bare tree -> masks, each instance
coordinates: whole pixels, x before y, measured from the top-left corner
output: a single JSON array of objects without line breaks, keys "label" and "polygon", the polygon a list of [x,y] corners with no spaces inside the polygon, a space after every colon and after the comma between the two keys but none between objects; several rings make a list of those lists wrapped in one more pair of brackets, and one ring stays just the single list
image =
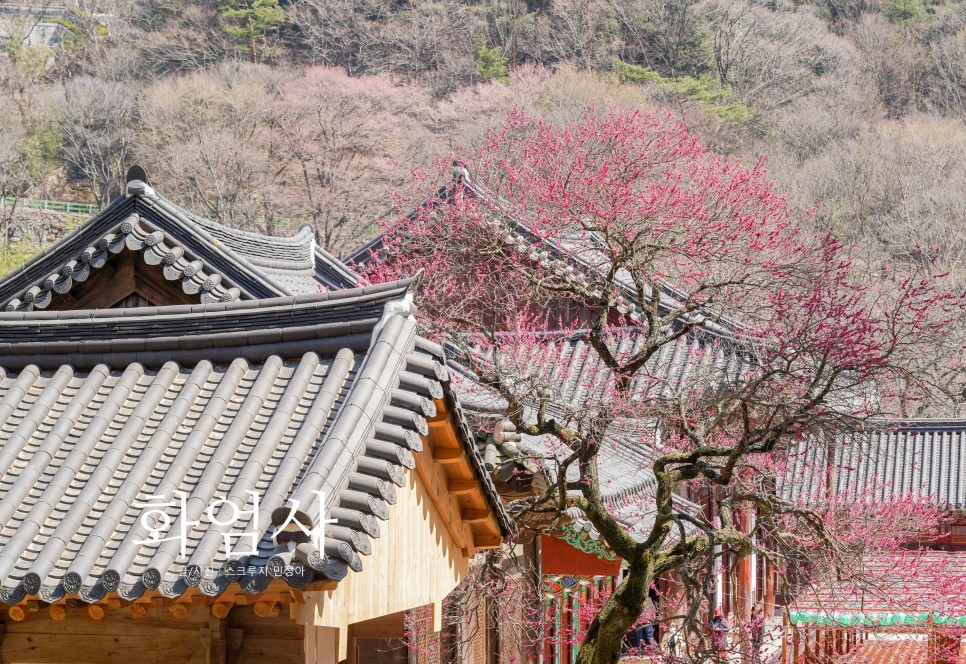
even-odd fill
[{"label": "bare tree", "polygon": [[730,86],[744,103],[763,114],[787,106],[795,100],[823,89],[841,66],[857,55],[845,46],[840,38],[829,34],[823,24],[808,12],[773,12],[754,3],[714,3],[709,8],[708,14],[713,35],[713,51],[716,73],[721,84]]},{"label": "bare tree", "polygon": [[131,44],[138,55],[135,69],[146,74],[159,74],[171,72],[190,73],[206,68],[224,60],[233,47],[222,29],[219,15],[209,5],[202,3],[186,3],[169,0],[133,0],[129,19],[132,24]]},{"label": "bare tree", "polygon": [[284,190],[293,215],[313,224],[322,246],[335,253],[351,250],[373,231],[373,221],[386,213],[391,203],[390,191],[401,186],[411,169],[429,158],[426,148],[430,137],[422,123],[428,115],[430,101],[428,91],[417,86],[394,86],[387,76],[371,77],[364,81],[350,78],[337,69],[313,68],[284,88],[278,102],[275,128],[279,136],[277,155],[279,181],[286,183]]},{"label": "bare tree", "polygon": [[392,29],[393,3],[385,0],[297,0],[291,11],[291,19],[298,28],[302,42],[309,49],[311,60],[321,64],[344,67],[352,76],[373,72],[384,72],[390,69],[389,61],[392,56],[391,42],[388,38]]},{"label": "bare tree", "polygon": [[928,268],[943,271],[949,270],[957,283],[966,283],[961,266],[966,258],[966,238],[961,231],[963,218],[966,214],[966,196],[957,182],[966,167],[966,136],[957,121],[925,118],[913,122],[868,126],[840,145],[834,146],[785,175],[800,193],[804,205],[817,205],[816,222],[848,242],[856,244],[866,269],[878,275],[895,261],[914,254]]},{"label": "bare tree", "polygon": [[361,3],[344,0],[302,0],[292,9],[293,20],[318,63],[343,67],[351,74],[386,73],[399,76],[409,81],[427,83],[439,97],[479,79],[472,58],[474,39],[486,29],[479,16],[457,0],[444,0],[440,2],[413,2],[405,5],[405,11],[397,11],[395,3],[385,0],[365,0]]},{"label": "bare tree", "polygon": [[[0,243],[5,244],[10,241],[11,232],[11,223],[17,210],[18,198],[25,195],[32,185],[34,180],[28,157],[25,153],[23,142],[26,137],[24,129],[10,115],[0,118],[0,223],[3,227],[3,234]],[[4,99],[1,92],[0,99]]]},{"label": "bare tree", "polygon": [[132,126],[136,105],[137,90],[129,84],[123,84],[82,76],[60,85],[53,96],[53,116],[63,136],[63,157],[86,181],[95,203],[104,205],[121,192],[123,175],[134,134]]},{"label": "bare tree", "polygon": [[902,116],[920,107],[924,90],[928,58],[925,47],[907,34],[901,34],[888,29],[885,18],[873,15],[864,15],[851,30],[852,39],[862,56],[859,60],[861,73],[875,83],[881,100],[889,116],[894,118]]},{"label": "bare tree", "polygon": [[545,11],[537,15],[534,31],[534,43],[527,49],[531,56],[540,61],[567,64],[583,69],[608,69],[618,49],[618,37],[612,11],[605,0],[554,0]]},{"label": "bare tree", "polygon": [[960,7],[948,15],[937,28],[926,34],[929,45],[929,52],[933,71],[931,85],[931,94],[940,110],[966,121],[966,41],[963,37],[966,30],[966,10]]},{"label": "bare tree", "polygon": [[252,65],[226,65],[220,68],[160,83],[146,90],[140,108],[141,123],[150,130],[137,135],[137,149],[156,184],[186,204],[221,222],[251,229],[263,229],[280,215],[280,197],[273,187],[278,166],[273,163],[271,120],[273,100],[287,77],[267,67]]}]

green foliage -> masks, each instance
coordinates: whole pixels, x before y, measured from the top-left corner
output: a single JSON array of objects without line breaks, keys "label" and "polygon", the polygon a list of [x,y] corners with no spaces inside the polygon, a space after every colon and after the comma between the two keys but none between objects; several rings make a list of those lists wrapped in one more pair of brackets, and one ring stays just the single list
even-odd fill
[{"label": "green foliage", "polygon": [[[0,196],[22,196],[36,183],[41,181],[49,172],[60,155],[61,135],[55,125],[38,123],[37,126],[29,127],[17,137],[8,137],[9,142],[5,160],[0,161]],[[0,125],[0,134],[5,128]]]},{"label": "green foliage", "polygon": [[36,131],[25,137],[21,148],[32,176],[35,180],[39,180],[48,169],[51,164],[59,157],[62,143],[62,136],[56,125],[49,124],[41,127]]},{"label": "green foliage", "polygon": [[642,66],[626,63],[618,59],[615,64],[618,77],[622,83],[638,82],[651,84],[682,101],[698,103],[720,121],[737,124],[749,121],[755,115],[752,110],[734,98],[730,87],[722,85],[711,76],[705,75],[696,78],[691,76],[665,77],[654,71]]},{"label": "green foliage", "polygon": [[26,74],[38,77],[43,76],[47,71],[52,55],[52,50],[42,46],[29,46],[21,41],[10,39],[0,50]]},{"label": "green foliage", "polygon": [[24,21],[20,20],[11,21],[11,34],[9,39],[0,46],[0,53],[4,53],[10,60],[26,73],[36,76],[40,76],[47,72],[47,64],[51,57],[52,53],[51,49],[41,46],[31,46],[27,44],[26,37],[30,29]]},{"label": "green foliage", "polygon": [[0,247],[0,275],[5,275],[24,264],[28,260],[34,257],[43,248],[35,246],[32,242],[24,241],[13,243],[3,243]]},{"label": "green foliage", "polygon": [[486,47],[484,37],[476,39],[473,59],[478,72],[485,82],[495,80],[508,84],[509,78],[508,60],[499,46],[491,48]]},{"label": "green foliage", "polygon": [[[885,13],[891,21],[902,24],[907,27],[936,25],[941,14],[938,10],[944,6],[942,0],[890,0],[885,6]],[[919,35],[928,39],[927,33],[924,29]]]},{"label": "green foliage", "polygon": [[66,215],[63,219],[63,225],[57,231],[53,237],[48,236],[39,240],[35,238],[31,239],[29,234],[25,238],[15,242],[5,241],[0,236],[0,277],[18,268],[53,244],[57,235],[62,236],[77,229],[88,219],[84,215]]},{"label": "green foliage", "polygon": [[920,0],[892,0],[889,7],[889,17],[898,21],[910,21],[918,17],[923,8]]},{"label": "green foliage", "polygon": [[269,35],[273,34],[285,22],[285,13],[278,0],[226,0],[219,9],[224,20],[226,30],[238,43],[251,49],[252,59],[256,60],[256,44],[265,42]]}]

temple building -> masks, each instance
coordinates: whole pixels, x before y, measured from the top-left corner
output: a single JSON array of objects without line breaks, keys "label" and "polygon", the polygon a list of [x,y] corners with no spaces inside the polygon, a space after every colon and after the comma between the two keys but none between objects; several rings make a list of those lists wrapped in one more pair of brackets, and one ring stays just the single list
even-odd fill
[{"label": "temple building", "polygon": [[[783,664],[825,664],[837,655],[852,655],[859,663],[958,664],[966,660],[966,644],[950,643],[948,635],[939,635],[922,616],[941,615],[941,605],[922,601],[922,592],[900,593],[887,604],[870,595],[848,595],[839,587],[810,589],[788,588],[765,556],[754,553],[740,560],[724,553],[710,582],[708,604],[723,613],[739,635],[757,603],[770,623],[770,648]],[[966,569],[966,421],[962,420],[873,421],[866,430],[842,433],[839,445],[803,440],[788,475],[795,482],[776,482],[780,497],[814,506],[834,498],[864,496],[884,502],[917,495],[950,512],[951,518],[938,540],[908,543],[910,548],[924,546],[932,568],[963,576]],[[545,614],[543,641],[532,661],[560,664],[574,663],[589,615],[579,607],[596,595],[611,593],[624,565],[578,508],[569,508],[555,529],[544,529],[531,547],[518,547],[519,568],[536,571]],[[559,446],[543,437],[520,434],[504,419],[508,403],[456,363],[453,374],[463,406],[475,421],[490,420],[492,431],[476,437],[500,495],[509,500],[543,493],[556,478],[553,459],[560,454]],[[639,423],[628,423],[627,428],[613,427],[598,452],[601,493],[610,511],[635,539],[642,542],[652,527],[656,481],[649,468],[661,449],[658,441],[648,442]],[[748,357],[732,340],[728,320],[685,335],[660,350],[650,361],[677,377],[696,371],[738,371]],[[524,221],[506,213],[492,226],[519,256],[576,281],[599,270],[599,255],[533,233]],[[561,401],[579,404],[588,378],[604,369],[587,341],[571,331],[555,340],[567,364],[556,370]],[[674,497],[676,508],[710,525],[718,516],[710,488],[697,487]],[[462,169],[455,169],[452,189],[439,192],[484,198],[492,195]],[[635,287],[630,282],[613,303],[612,322],[637,307]],[[672,575],[659,581],[650,595],[658,615],[662,615],[661,598],[674,597],[679,580]],[[349,265],[363,265],[384,250],[380,235],[355,251],[348,259]],[[880,622],[902,646],[894,652],[873,637]],[[595,312],[560,310],[558,318],[571,321],[590,321]],[[626,351],[633,354],[640,337],[631,328],[625,336]],[[869,570],[887,570],[891,561],[870,560]],[[745,533],[753,533],[753,524],[739,515],[736,523]],[[634,386],[640,399],[651,396],[643,384]],[[966,628],[966,615],[945,616]],[[783,607],[791,608],[783,624]],[[751,660],[745,649],[741,661]],[[674,298],[671,290],[660,297]]]},{"label": "temple building", "polygon": [[[954,578],[966,579],[966,420],[934,419],[873,422],[862,430],[843,433],[832,448],[803,448],[790,473],[808,481],[778,485],[785,498],[815,507],[831,500],[862,496],[885,504],[915,495],[946,511],[948,517],[937,536],[921,542],[910,542],[908,554],[867,555],[861,563],[866,573],[877,580],[875,584],[853,584],[847,579],[809,587],[797,593],[788,613],[781,664],[818,664],[846,656],[861,664],[877,662],[920,662],[924,664],[960,664],[966,660],[966,601],[946,586]],[[829,459],[816,458],[819,449],[828,450]],[[826,466],[826,473],[810,473],[809,469]],[[887,632],[887,641],[874,637]]]},{"label": "temple building", "polygon": [[[533,661],[569,664],[576,661],[579,644],[589,624],[588,612],[580,610],[581,605],[612,592],[622,575],[623,561],[610,551],[596,529],[578,508],[569,508],[551,529],[534,522],[534,530],[543,530],[532,547],[518,547],[519,569],[537,571],[546,614],[542,642]],[[462,403],[475,422],[489,422],[492,433],[477,436],[487,466],[501,495],[508,500],[544,493],[548,484],[557,482],[556,459],[566,455],[551,436],[520,435],[505,417],[508,402],[456,362],[453,374]],[[645,542],[654,524],[657,481],[650,467],[662,451],[652,422],[626,421],[611,425],[597,452],[600,490],[604,503],[634,540]],[[665,346],[649,360],[649,365],[678,377],[738,370],[748,358],[730,341],[729,321],[692,331]],[[601,256],[593,249],[536,235],[523,220],[507,213],[494,226],[505,245],[514,249],[522,261],[533,261],[576,284],[586,284],[600,267]],[[773,616],[776,608],[773,572],[764,558],[755,556],[738,567],[726,561],[712,579],[709,601],[735,618],[750,615],[752,605],[762,603]],[[547,337],[567,360],[555,369],[555,395],[559,404],[569,403],[576,411],[588,388],[589,377],[608,371],[586,338],[570,329],[562,333],[547,329]],[[646,336],[630,322],[629,314],[640,310],[636,288],[629,278],[607,312],[611,322],[625,324],[624,350],[631,355],[646,343]],[[718,516],[709,495],[683,489],[673,497],[675,508],[709,524]],[[680,587],[679,578],[661,578],[651,593],[651,601],[660,617],[676,613],[661,599],[674,597]],[[455,178],[449,196],[459,188],[464,196],[483,198],[494,196],[483,185],[468,178],[465,169],[454,169]],[[384,251],[381,234],[352,253],[346,261],[352,266],[364,266]],[[550,320],[558,319],[577,326],[587,325],[598,315],[594,310],[553,310]],[[631,386],[636,398],[654,398],[654,381],[636,378]],[[660,293],[660,306],[668,310],[680,306],[673,292]],[[658,625],[656,638],[667,638],[671,630]],[[435,204],[427,200],[423,209]]]},{"label": "temple building", "polygon": [[140,172],[129,180],[126,195],[0,282],[0,601],[0,662],[381,662],[408,653],[409,641],[438,642],[443,600],[461,581],[476,550],[500,546],[511,527],[456,397],[442,349],[419,336],[409,281],[359,288],[351,271],[317,247],[308,228],[289,239],[235,231],[193,215],[158,196]]}]

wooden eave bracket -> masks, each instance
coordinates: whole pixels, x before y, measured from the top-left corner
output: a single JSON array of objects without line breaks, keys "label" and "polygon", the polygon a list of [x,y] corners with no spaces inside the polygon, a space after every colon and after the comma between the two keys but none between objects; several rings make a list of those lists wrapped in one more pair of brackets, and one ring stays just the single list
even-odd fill
[{"label": "wooden eave bracket", "polygon": [[437,414],[428,420],[429,432],[424,441],[424,450],[416,454],[416,469],[424,485],[428,488],[432,501],[446,522],[448,531],[459,546],[466,551],[474,551],[480,548],[495,548],[500,546],[503,540],[498,520],[491,508],[458,433],[445,399],[434,399]]},{"label": "wooden eave bracket", "polygon": [[[48,608],[54,621],[68,618],[68,608],[86,608],[89,616],[97,620],[103,619],[108,612],[128,609],[134,618],[145,617],[149,606],[167,607],[173,616],[179,620],[187,617],[190,605],[207,605],[216,618],[225,618],[233,606],[266,603],[272,605],[305,603],[304,592],[335,590],[339,583],[332,581],[314,582],[302,589],[295,589],[278,580],[273,580],[267,590],[253,596],[239,589],[214,596],[205,595],[195,588],[176,598],[163,597],[157,590],[149,591],[134,600],[126,600],[115,594],[111,594],[94,603],[88,603],[76,598],[64,598],[49,604],[28,597],[15,605],[1,605],[13,621],[23,621],[29,613]],[[265,615],[273,615],[271,610]]]}]

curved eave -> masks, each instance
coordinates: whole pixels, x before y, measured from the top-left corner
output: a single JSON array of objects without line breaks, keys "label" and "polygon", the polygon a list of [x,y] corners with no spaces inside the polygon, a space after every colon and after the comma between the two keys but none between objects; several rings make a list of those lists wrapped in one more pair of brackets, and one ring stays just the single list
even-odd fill
[{"label": "curved eave", "polygon": [[[329,588],[352,571],[361,571],[397,493],[414,471],[438,494],[439,506],[459,506],[449,522],[469,538],[462,544],[466,556],[475,547],[499,545],[507,517],[486,475],[455,400],[447,397],[449,373],[432,345],[418,338],[412,303],[405,295],[411,281],[306,296],[197,306],[66,312],[20,312],[0,314],[0,337],[13,353],[0,359],[7,371],[22,364],[20,375],[0,374],[8,383],[0,408],[14,406],[22,389],[32,389],[64,422],[43,438],[45,446],[58,446],[78,424],[71,412],[107,408],[101,423],[119,422],[127,432],[126,404],[136,405],[133,421],[157,418],[156,433],[131,428],[114,457],[119,463],[137,446],[143,465],[132,464],[125,473],[161,473],[156,481],[179,487],[170,454],[186,455],[177,468],[200,468],[199,488],[213,471],[201,454],[228,454],[218,462],[234,469],[231,491],[241,491],[236,482],[256,482],[273,458],[279,465],[261,508],[273,513],[289,498],[298,499],[316,524],[321,516],[312,497],[324,491],[327,515],[339,521],[327,529],[324,551],[308,542],[275,544],[268,530],[263,535],[256,554],[230,566],[216,554],[223,532],[214,523],[200,528],[184,563],[170,546],[148,548],[120,512],[93,522],[113,534],[109,549],[79,539],[75,520],[88,514],[66,490],[73,481],[82,492],[93,479],[80,470],[86,454],[65,457],[39,499],[26,507],[45,523],[62,502],[53,534],[44,535],[39,545],[14,537],[0,549],[0,568],[5,572],[0,600],[9,606],[37,600],[48,603],[75,598],[89,604],[136,603],[155,596],[178,602],[198,595],[220,604],[241,596],[264,596],[273,584],[295,590]],[[185,423],[211,408],[221,410],[239,388],[243,397],[212,453],[207,433]],[[141,344],[155,364],[132,359],[129,351],[89,352],[94,344]],[[18,495],[37,488],[29,477],[4,493],[3,513],[23,507]],[[459,441],[456,453],[466,472],[455,474],[452,453],[437,459],[436,444],[445,438]],[[232,364],[215,375],[210,353],[223,348]],[[97,445],[101,434],[88,427],[80,432],[83,446]],[[164,397],[176,375],[182,386],[174,400]],[[134,385],[143,383],[149,390],[129,403]],[[281,437],[295,420],[299,428],[283,446]],[[200,352],[192,367],[178,365],[189,353]],[[178,430],[191,438],[169,449]],[[145,486],[143,478],[130,477],[130,490]],[[286,576],[282,571],[296,563],[303,573]],[[116,474],[106,466],[95,486]],[[69,353],[62,344],[74,344],[88,353]],[[268,332],[282,337],[262,343],[259,335]],[[266,354],[262,366],[252,359],[253,351]],[[203,573],[205,564],[218,571],[212,578]],[[45,341],[26,340],[39,335],[55,337]],[[286,330],[296,330],[298,338],[286,339]],[[18,436],[28,435],[26,419]],[[122,439],[115,433],[108,446]],[[252,463],[254,475],[243,470]]]}]

